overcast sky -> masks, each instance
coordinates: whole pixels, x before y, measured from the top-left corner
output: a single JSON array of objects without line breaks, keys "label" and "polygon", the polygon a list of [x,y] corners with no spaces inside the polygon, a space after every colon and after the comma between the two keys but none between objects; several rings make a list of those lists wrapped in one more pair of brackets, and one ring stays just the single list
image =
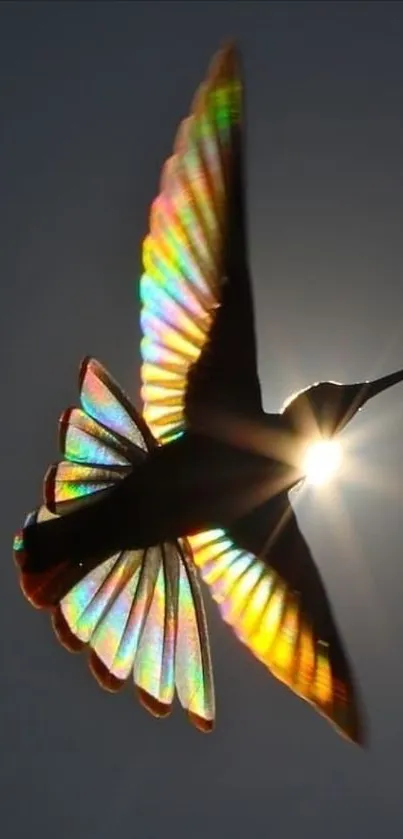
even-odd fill
[{"label": "overcast sky", "polygon": [[121,831],[137,839],[186,839],[308,836],[312,838],[398,836],[403,826],[402,791],[403,709],[403,388],[385,394],[365,410],[354,425],[356,454],[367,477],[364,487],[342,485],[339,492],[346,515],[341,519],[336,505],[308,495],[298,507],[299,520],[328,587],[340,628],[355,665],[370,721],[371,748],[364,753],[343,741],[313,710],[281,687],[237,642],[207,598],[217,690],[217,728],[210,738],[193,731],[178,708],[167,721],[155,721],[140,708],[129,689],[118,697],[102,693],[89,673],[84,658],[71,656],[56,643],[47,617],[32,610],[19,593],[11,552],[12,534],[40,498],[41,480],[48,463],[56,457],[57,418],[63,409],[76,401],[78,364],[86,353],[97,356],[138,402],[140,247],[164,159],[170,152],[174,132],[222,39],[235,36],[243,53],[247,90],[249,227],[259,343],[259,362],[266,410],[277,410],[288,393],[321,378],[352,381],[389,372],[403,365],[403,11],[402,3],[164,2],[142,3],[0,3],[0,298],[2,395],[2,481],[0,610],[2,654],[0,770],[1,832],[5,839],[108,839]]}]

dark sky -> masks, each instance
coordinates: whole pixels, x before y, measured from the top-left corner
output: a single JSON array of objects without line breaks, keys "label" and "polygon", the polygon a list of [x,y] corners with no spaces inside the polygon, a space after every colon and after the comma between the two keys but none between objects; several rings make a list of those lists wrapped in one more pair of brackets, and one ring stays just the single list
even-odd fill
[{"label": "dark sky", "polygon": [[312,838],[398,836],[403,826],[402,789],[403,712],[403,391],[398,389],[378,398],[355,423],[359,459],[373,478],[363,489],[352,485],[341,490],[346,517],[340,520],[336,508],[311,497],[301,503],[297,513],[328,587],[338,620],[355,665],[371,724],[371,749],[364,753],[346,743],[313,711],[279,685],[237,642],[208,601],[218,702],[217,729],[210,738],[193,731],[179,709],[166,721],[156,722],[139,707],[130,690],[115,698],[102,692],[89,674],[84,657],[72,657],[58,646],[46,618],[29,607],[18,591],[10,541],[24,514],[38,502],[43,471],[56,456],[56,425],[61,410],[76,401],[78,363],[87,352],[100,358],[136,399],[138,392],[140,243],[146,232],[148,207],[156,192],[161,164],[170,152],[173,135],[216,48],[229,34],[240,40],[247,83],[249,221],[262,379],[266,409],[277,410],[288,393],[317,379],[355,380],[386,373],[403,365],[403,11],[402,3],[166,2],[141,3],[0,3],[0,231],[2,415],[1,617],[2,661],[0,770],[1,832],[5,838],[105,839],[124,831],[127,837],[185,839],[308,836]]}]

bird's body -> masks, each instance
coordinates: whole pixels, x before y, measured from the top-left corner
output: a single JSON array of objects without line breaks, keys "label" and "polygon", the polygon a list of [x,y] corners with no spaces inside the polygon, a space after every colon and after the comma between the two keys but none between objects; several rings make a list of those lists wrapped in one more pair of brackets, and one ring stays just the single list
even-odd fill
[{"label": "bird's body", "polygon": [[[283,445],[275,457],[276,440],[292,436],[282,415],[261,415],[247,421],[260,441],[260,449],[254,450],[239,439],[223,439],[225,434],[212,436],[206,433],[188,432],[166,445],[157,447],[121,482],[105,497],[70,514],[45,523],[39,528],[26,529],[26,545],[28,557],[38,557],[42,567],[72,556],[77,564],[83,563],[88,569],[120,549],[139,549],[160,542],[188,536],[207,529],[239,527],[241,545],[247,549],[240,524],[247,512],[272,499],[272,516],[267,506],[267,532],[271,532],[279,515],[277,497],[288,490],[302,478],[301,470],[282,460]],[[242,424],[227,417],[227,428],[242,428]],[[268,449],[262,453],[262,442]]]},{"label": "bird's body", "polygon": [[402,380],[403,371],[375,381],[343,386],[328,381],[299,392],[279,414],[264,414],[260,389],[246,235],[243,154],[242,82],[235,48],[231,45],[220,51],[177,134],[173,155],[164,166],[159,193],[151,208],[150,232],[143,246],[144,272],[140,282],[142,339],[143,417],[98,362],[86,359],[80,373],[80,408],[69,409],[61,418],[60,443],[63,460],[50,469],[45,480],[44,505],[30,515],[14,545],[24,593],[37,606],[51,609],[57,634],[69,649],[90,646],[92,667],[102,686],[115,690],[132,674],[142,700],[152,712],[163,716],[170,710],[175,690],[195,725],[209,731],[214,721],[214,696],[207,627],[195,568],[208,584],[225,620],[260,661],[280,680],[315,707],[352,741],[364,742],[363,714],[349,663],[322,582],[291,506],[288,492],[304,478],[302,454],[311,439],[336,435],[371,397]]}]

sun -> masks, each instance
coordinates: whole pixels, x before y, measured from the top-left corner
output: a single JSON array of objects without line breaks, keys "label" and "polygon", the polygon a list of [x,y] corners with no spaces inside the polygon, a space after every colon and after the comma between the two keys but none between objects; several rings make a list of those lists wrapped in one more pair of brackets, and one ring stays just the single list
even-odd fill
[{"label": "sun", "polygon": [[303,460],[303,468],[307,482],[311,485],[322,486],[330,481],[339,471],[342,459],[342,451],[340,443],[338,441],[327,439],[323,439],[310,444],[306,449]]}]

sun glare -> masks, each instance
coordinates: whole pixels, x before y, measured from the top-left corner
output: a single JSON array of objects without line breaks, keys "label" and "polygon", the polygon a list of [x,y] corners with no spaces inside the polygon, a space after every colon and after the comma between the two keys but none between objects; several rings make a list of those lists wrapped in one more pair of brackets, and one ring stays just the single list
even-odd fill
[{"label": "sun glare", "polygon": [[307,482],[312,485],[318,486],[322,486],[327,483],[335,476],[339,469],[341,464],[342,456],[341,446],[339,442],[332,440],[321,440],[309,445],[305,453],[303,464],[303,468],[305,473]]}]

